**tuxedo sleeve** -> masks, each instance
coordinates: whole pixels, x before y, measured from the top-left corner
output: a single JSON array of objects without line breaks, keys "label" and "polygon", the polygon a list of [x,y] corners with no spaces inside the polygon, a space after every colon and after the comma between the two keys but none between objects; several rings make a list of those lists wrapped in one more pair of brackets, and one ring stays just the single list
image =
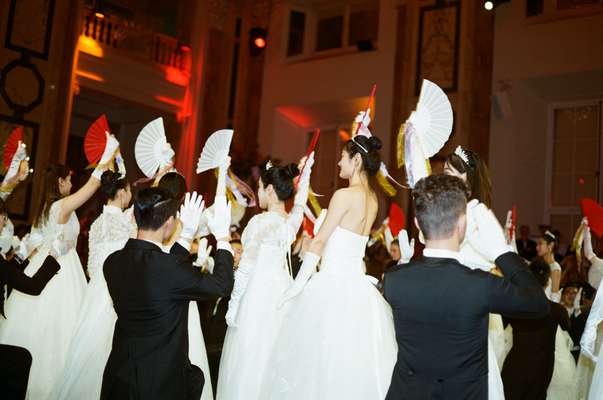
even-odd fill
[{"label": "tuxedo sleeve", "polygon": [[489,307],[490,313],[496,313],[511,317],[526,318],[536,318],[545,316],[549,311],[549,305],[543,289],[529,271],[520,257],[514,253],[510,252],[502,255],[495,260],[496,264],[503,272],[503,279],[490,274],[487,278],[488,286],[487,290]]},{"label": "tuxedo sleeve", "polygon": [[35,274],[31,277],[27,276],[16,264],[14,260],[8,261],[1,259],[0,271],[1,281],[6,283],[14,289],[30,295],[39,295],[53,276],[59,271],[60,267],[57,261],[49,255]]},{"label": "tuxedo sleeve", "polygon": [[174,271],[174,283],[172,291],[173,297],[177,299],[190,300],[202,300],[210,298],[223,297],[227,297],[232,290],[234,282],[233,261],[232,255],[226,250],[217,250],[214,258],[215,264],[214,269],[212,274],[205,274],[198,271],[189,260],[181,256],[184,254],[178,253],[181,250],[187,253],[178,243],[173,246],[181,249],[172,249],[172,255],[176,255],[178,264]]}]

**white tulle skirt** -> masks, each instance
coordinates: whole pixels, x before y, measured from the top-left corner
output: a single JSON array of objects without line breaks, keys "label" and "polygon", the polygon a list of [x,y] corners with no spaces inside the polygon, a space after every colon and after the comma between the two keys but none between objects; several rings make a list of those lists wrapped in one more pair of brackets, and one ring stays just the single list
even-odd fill
[{"label": "white tulle skirt", "polygon": [[359,400],[373,400],[384,399],[388,390],[397,355],[397,349],[391,308],[372,284],[360,272],[347,275],[320,271],[310,279],[303,292],[295,299],[283,323],[272,358],[267,368],[268,372],[262,386],[261,400],[330,400],[334,399]]},{"label": "white tulle skirt", "polygon": [[[32,355],[33,361],[30,372],[26,399],[36,400],[45,399],[53,387],[63,368],[70,343],[76,328],[83,297],[87,284],[80,260],[74,248],[73,249],[57,260],[61,267],[57,275],[53,277],[39,296],[32,296],[13,290],[5,305],[7,319],[0,322],[0,343],[20,346],[29,350]],[[24,272],[31,277],[40,268],[48,253],[43,251],[34,255]]]},{"label": "white tulle skirt", "polygon": [[103,374],[105,366],[111,351],[114,328],[116,317],[104,278],[100,274],[92,278],[86,291],[76,332],[71,342],[65,363],[65,367],[52,392],[48,399],[53,400],[59,399],[64,400],[91,398],[96,399],[100,398]]},{"label": "white tulle skirt", "polygon": [[189,358],[192,364],[200,368],[204,374],[205,382],[202,393],[201,400],[213,400],[213,394],[210,371],[204,339],[201,327],[200,318],[197,303],[193,301],[189,302],[188,317],[189,351]]},{"label": "white tulle skirt", "polygon": [[501,316],[497,314],[490,314],[489,318],[488,341],[488,396],[489,400],[504,400],[504,387],[500,371],[504,361],[505,355],[505,338],[502,320]]},{"label": "white tulle skirt", "polygon": [[253,274],[242,298],[236,319],[236,326],[228,328],[222,352],[219,373],[217,400],[259,400],[261,384],[266,372],[266,367],[274,348],[287,307],[277,308],[279,302],[292,281],[290,274],[280,264],[273,268],[269,268],[265,265],[258,265]]},{"label": "white tulle skirt", "polygon": [[577,387],[575,375],[576,373],[576,363],[570,349],[573,347],[573,342],[569,334],[558,327],[556,335],[555,348],[555,354],[554,371],[547,393],[547,400],[575,400],[577,397]]}]

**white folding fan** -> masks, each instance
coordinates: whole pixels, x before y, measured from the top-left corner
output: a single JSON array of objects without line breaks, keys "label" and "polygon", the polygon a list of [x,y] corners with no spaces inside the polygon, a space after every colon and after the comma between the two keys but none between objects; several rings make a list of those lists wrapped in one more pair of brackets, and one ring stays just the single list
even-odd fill
[{"label": "white folding fan", "polygon": [[152,178],[160,168],[167,166],[171,161],[175,153],[168,142],[166,137],[162,118],[160,117],[147,124],[141,131],[137,138],[135,145],[135,158],[138,165],[141,170],[148,178]]},{"label": "white folding fan", "polygon": [[204,146],[201,154],[199,158],[196,171],[198,174],[211,169],[217,168],[225,161],[229,154],[231,142],[232,142],[233,130],[227,129],[223,129],[215,132],[208,138]]},{"label": "white folding fan", "polygon": [[436,154],[444,145],[449,138],[452,131],[453,121],[453,114],[451,105],[444,91],[431,81],[423,80],[422,86],[416,110],[412,112],[404,127],[404,157],[408,183],[413,189],[416,182],[430,173],[429,158]]},{"label": "white folding fan", "polygon": [[408,118],[408,122],[412,123],[418,135],[424,153],[427,158],[431,157],[437,153],[444,145],[452,133],[453,115],[452,107],[446,95],[441,88],[431,81],[424,79],[422,85],[420,94],[416,109]]}]

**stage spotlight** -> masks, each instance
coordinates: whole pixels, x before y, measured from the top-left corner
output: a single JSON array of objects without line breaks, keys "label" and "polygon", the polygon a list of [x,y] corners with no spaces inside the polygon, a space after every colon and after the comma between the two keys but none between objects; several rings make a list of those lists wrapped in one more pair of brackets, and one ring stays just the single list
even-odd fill
[{"label": "stage spotlight", "polygon": [[249,37],[250,52],[252,56],[257,56],[261,54],[267,45],[267,30],[259,27],[255,27],[250,30]]},{"label": "stage spotlight", "polygon": [[487,11],[491,11],[493,10],[502,4],[505,3],[509,2],[511,0],[487,0],[489,1],[484,1],[483,5],[484,7]]}]

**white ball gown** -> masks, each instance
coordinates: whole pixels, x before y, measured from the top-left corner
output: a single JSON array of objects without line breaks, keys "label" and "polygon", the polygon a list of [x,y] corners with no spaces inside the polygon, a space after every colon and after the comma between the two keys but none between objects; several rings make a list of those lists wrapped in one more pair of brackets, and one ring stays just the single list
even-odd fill
[{"label": "white ball gown", "polygon": [[388,390],[397,355],[397,345],[391,308],[378,291],[365,276],[363,258],[368,238],[337,226],[325,246],[319,272],[312,277],[300,295],[293,299],[282,326],[270,363],[267,368],[268,374],[262,386],[261,400],[330,400],[334,399],[361,400],[384,399]]},{"label": "white ball gown", "polygon": [[240,264],[235,274],[235,284],[229,305],[227,320],[229,324],[222,352],[219,373],[217,400],[260,400],[260,390],[263,377],[283,320],[285,310],[276,308],[292,281],[287,265],[287,255],[299,227],[296,221],[292,224],[277,212],[265,212],[251,218],[241,237],[243,248]]},{"label": "white ball gown", "polygon": [[32,296],[13,290],[5,305],[7,319],[0,324],[0,343],[24,347],[29,350],[33,357],[26,398],[36,400],[46,398],[63,368],[69,345],[75,331],[81,305],[87,283],[81,263],[75,248],[80,228],[75,212],[71,214],[66,224],[58,224],[61,199],[52,204],[47,221],[41,227],[34,229],[43,236],[44,240],[24,272],[31,277],[40,267],[52,247],[60,255],[57,260],[61,267],[56,277],[51,280],[39,296]]},{"label": "white ball gown", "polygon": [[112,345],[113,334],[116,317],[104,277],[102,268],[105,260],[109,255],[123,247],[136,228],[132,221],[130,212],[123,212],[120,208],[109,205],[105,205],[102,213],[90,227],[89,236],[89,249],[88,270],[90,281],[85,294],[76,331],[69,348],[66,359],[65,367],[52,392],[48,399],[69,399],[100,398],[103,373]]},{"label": "white ball gown", "polygon": [[[598,360],[594,365],[594,370],[588,393],[588,400],[598,400],[603,399],[603,344],[601,343],[603,340],[603,324],[600,323],[603,321],[603,291],[601,286],[599,286],[597,293],[589,314],[582,340],[583,342],[589,338],[591,334],[595,335],[592,340],[594,340],[595,350]],[[582,354],[580,358],[584,357]]]},{"label": "white ball gown", "polygon": [[[105,205],[102,213],[91,226],[89,234],[89,254],[88,269],[90,276],[90,281],[85,294],[76,332],[70,345],[64,369],[48,399],[72,400],[89,398],[96,399],[100,398],[104,368],[111,351],[115,323],[117,318],[102,270],[104,262],[110,254],[123,248],[130,237],[136,233],[136,227],[132,220],[132,209],[124,211],[115,206]],[[207,381],[203,393],[202,400],[209,400],[213,399],[209,370],[196,302],[191,302],[189,308],[189,357],[192,363],[200,367],[206,376]]]}]

